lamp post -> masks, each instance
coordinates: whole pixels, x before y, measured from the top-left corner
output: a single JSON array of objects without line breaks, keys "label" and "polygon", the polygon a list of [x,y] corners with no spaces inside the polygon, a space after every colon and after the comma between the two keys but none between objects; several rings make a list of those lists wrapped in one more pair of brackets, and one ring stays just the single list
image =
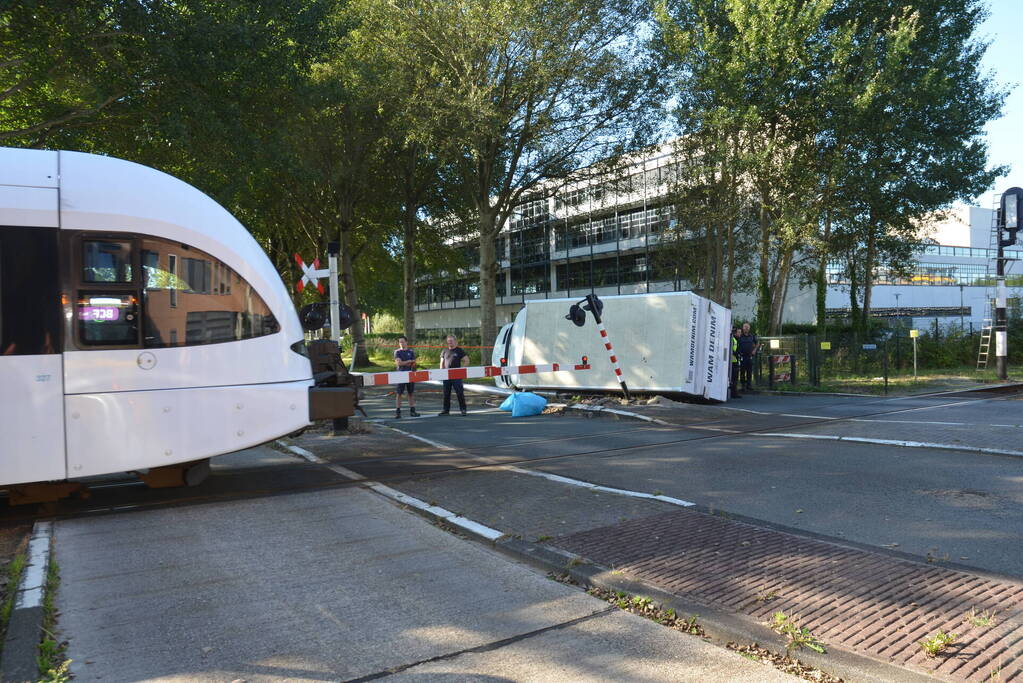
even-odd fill
[{"label": "lamp post", "polygon": [[897,319],[897,323],[901,326],[901,317],[900,313],[901,313],[899,305],[899,299],[901,294],[896,292],[894,295],[896,302],[896,310],[895,314]]}]

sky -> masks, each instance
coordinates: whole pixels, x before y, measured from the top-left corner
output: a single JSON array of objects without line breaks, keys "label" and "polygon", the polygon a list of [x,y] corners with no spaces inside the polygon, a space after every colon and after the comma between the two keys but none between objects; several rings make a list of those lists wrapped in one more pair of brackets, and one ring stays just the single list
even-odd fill
[{"label": "sky", "polygon": [[1023,24],[1023,0],[988,0],[990,15],[978,32],[978,37],[991,42],[984,59],[985,65],[1000,85],[1011,87],[1011,92],[1005,101],[1002,117],[991,122],[987,126],[990,165],[1006,164],[1012,167],[1008,175],[995,180],[993,189],[977,198],[974,203],[985,208],[992,208],[993,197],[1012,187],[1023,187],[1023,58],[1020,54],[1020,28]]}]

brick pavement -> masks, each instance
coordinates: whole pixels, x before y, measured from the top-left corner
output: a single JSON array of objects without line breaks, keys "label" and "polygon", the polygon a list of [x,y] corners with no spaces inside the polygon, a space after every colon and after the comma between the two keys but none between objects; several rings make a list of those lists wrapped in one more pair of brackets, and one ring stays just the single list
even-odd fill
[{"label": "brick pavement", "polygon": [[[825,644],[951,680],[1023,681],[1023,583],[1009,579],[974,574],[778,531],[691,510],[682,510],[556,538],[553,544],[657,588],[726,611],[743,614],[759,622],[767,622],[776,611],[795,617]],[[919,643],[940,630],[960,634],[953,646],[937,658],[928,658]],[[992,626],[973,626],[965,620],[970,613],[993,616]]]}]

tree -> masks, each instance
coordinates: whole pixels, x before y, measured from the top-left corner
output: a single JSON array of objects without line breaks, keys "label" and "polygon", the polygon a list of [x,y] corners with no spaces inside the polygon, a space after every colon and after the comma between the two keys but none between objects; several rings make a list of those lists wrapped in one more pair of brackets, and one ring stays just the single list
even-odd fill
[{"label": "tree", "polygon": [[886,263],[897,272],[907,266],[911,249],[919,243],[925,219],[958,200],[965,201],[983,192],[1005,169],[987,169],[987,147],[983,139],[984,125],[1000,113],[1004,95],[981,70],[981,59],[987,46],[973,36],[987,14],[978,0],[916,0],[907,7],[893,0],[862,0],[845,10],[855,13],[859,42],[865,42],[871,34],[885,36],[865,54],[873,76],[863,84],[863,96],[855,109],[842,162],[846,174],[836,190],[848,226],[856,235],[858,262],[847,261],[847,270],[858,269],[862,306],[854,324],[865,330],[870,315],[871,290],[878,267]]},{"label": "tree", "polygon": [[[689,154],[705,166],[716,164],[715,185],[734,175],[744,180],[759,221],[757,300],[761,329],[778,332],[788,285],[795,276],[818,283],[818,320],[823,321],[824,272],[829,259],[841,251],[855,260],[856,288],[864,293],[861,321],[869,315],[870,291],[879,258],[905,259],[917,238],[921,218],[957,199],[974,196],[993,180],[995,172],[985,171],[986,150],[979,137],[984,124],[999,112],[1002,96],[978,70],[983,48],[971,36],[983,14],[977,0],[810,0],[800,3],[777,0],[676,0],[662,4],[658,12],[663,58],[676,69],[679,130],[702,149]],[[734,155],[722,158],[717,140],[734,140]]]},{"label": "tree", "polygon": [[812,96],[821,47],[819,29],[832,0],[810,0],[796,4],[786,0],[680,0],[662,3],[658,8],[661,54],[676,76],[673,94],[678,102],[675,112],[685,147],[698,146],[686,155],[711,171],[714,186],[724,187],[724,194],[746,204],[755,217],[757,311],[760,330],[775,332],[779,329],[788,282],[796,262],[797,250],[817,228],[810,202],[816,177],[813,172],[815,102]]},{"label": "tree", "polygon": [[123,113],[125,96],[139,85],[136,72],[141,36],[137,29],[145,14],[142,3],[129,0],[24,0],[5,4],[0,12],[0,140],[5,145],[17,144],[35,147],[43,146],[54,133],[62,130],[96,125]]},{"label": "tree", "polygon": [[647,17],[647,7],[639,0],[605,3],[592,0],[405,0],[383,3],[366,2],[366,31],[408,71],[429,75],[409,96],[416,114],[415,135],[436,144],[435,150],[451,163],[455,179],[475,211],[475,235],[480,247],[481,337],[488,340],[496,336],[496,239],[520,199],[536,191],[547,179],[567,177],[574,170],[634,146],[645,127],[643,115],[654,84],[649,62],[642,57],[634,31]]}]

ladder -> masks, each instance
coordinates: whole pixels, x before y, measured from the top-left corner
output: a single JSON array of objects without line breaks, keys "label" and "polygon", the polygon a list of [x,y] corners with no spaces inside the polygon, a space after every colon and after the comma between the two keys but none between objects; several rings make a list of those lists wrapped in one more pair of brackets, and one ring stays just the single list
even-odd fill
[{"label": "ladder", "polygon": [[980,338],[980,344],[977,363],[977,370],[982,370],[987,368],[988,361],[993,328],[993,321],[991,317],[986,317],[983,322]]}]

